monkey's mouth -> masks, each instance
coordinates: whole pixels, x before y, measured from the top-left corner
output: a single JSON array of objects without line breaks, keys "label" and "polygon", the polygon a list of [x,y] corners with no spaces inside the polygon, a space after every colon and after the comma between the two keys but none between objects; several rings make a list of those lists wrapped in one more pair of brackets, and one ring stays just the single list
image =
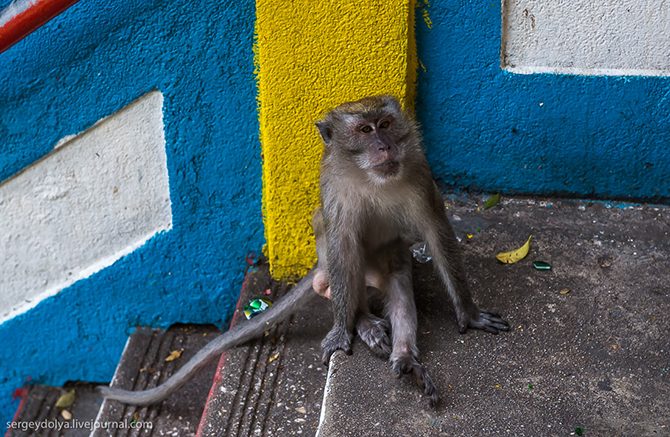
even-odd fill
[{"label": "monkey's mouth", "polygon": [[400,166],[399,161],[390,160],[374,166],[373,168],[376,173],[382,176],[386,176],[386,177],[395,175],[399,172]]}]

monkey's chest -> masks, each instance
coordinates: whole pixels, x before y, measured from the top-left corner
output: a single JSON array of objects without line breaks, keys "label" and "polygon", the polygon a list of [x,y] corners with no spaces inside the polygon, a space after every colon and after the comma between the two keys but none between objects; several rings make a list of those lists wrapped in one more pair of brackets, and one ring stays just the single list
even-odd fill
[{"label": "monkey's chest", "polygon": [[399,240],[407,240],[408,230],[405,225],[404,212],[400,209],[394,214],[388,214],[372,216],[363,234],[363,242],[368,252],[374,252],[381,248]]},{"label": "monkey's chest", "polygon": [[384,190],[377,193],[375,197],[377,201],[362,208],[367,211],[368,218],[363,235],[364,243],[367,249],[373,251],[396,241],[414,242],[417,232],[415,224],[423,209],[422,204],[413,191],[402,191]]}]

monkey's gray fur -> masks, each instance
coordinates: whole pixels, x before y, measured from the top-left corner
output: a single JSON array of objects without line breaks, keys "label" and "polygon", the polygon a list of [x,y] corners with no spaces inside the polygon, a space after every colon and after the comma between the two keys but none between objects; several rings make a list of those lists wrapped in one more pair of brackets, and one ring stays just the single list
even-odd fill
[{"label": "monkey's gray fur", "polygon": [[[212,341],[163,384],[153,389],[135,392],[100,386],[100,390],[106,398],[137,405],[157,403],[179,388],[207,363],[228,349],[262,335],[265,330],[285,319],[315,294],[329,295],[333,305],[334,325],[322,342],[322,358],[325,364],[337,349],[350,353],[354,330],[376,355],[388,358],[396,375],[412,374],[434,406],[438,399],[437,389],[419,359],[416,339],[417,317],[413,294],[410,246],[419,241],[426,241],[437,273],[455,308],[459,331],[476,328],[495,334],[509,329],[508,324],[496,314],[480,310],[473,301],[467,285],[459,249],[424,154],[417,124],[401,107],[396,98],[389,96],[377,96],[339,105],[316,124],[325,144],[320,174],[321,208],[314,213],[313,222],[317,243],[318,265],[284,297],[268,310],[248,322],[239,325]],[[383,303],[383,318],[373,314],[369,303],[379,297]]]}]

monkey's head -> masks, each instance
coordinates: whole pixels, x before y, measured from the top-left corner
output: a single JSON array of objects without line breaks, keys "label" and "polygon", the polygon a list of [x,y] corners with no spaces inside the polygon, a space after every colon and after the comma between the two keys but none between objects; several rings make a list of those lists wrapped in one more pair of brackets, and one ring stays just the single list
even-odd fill
[{"label": "monkey's head", "polygon": [[373,181],[382,182],[400,178],[412,148],[418,147],[418,134],[415,122],[403,111],[397,99],[389,94],[364,98],[357,101],[345,103],[332,110],[320,121],[316,125],[325,144],[324,155],[325,160],[331,156],[339,158],[330,161],[353,163],[355,167],[369,176]]}]

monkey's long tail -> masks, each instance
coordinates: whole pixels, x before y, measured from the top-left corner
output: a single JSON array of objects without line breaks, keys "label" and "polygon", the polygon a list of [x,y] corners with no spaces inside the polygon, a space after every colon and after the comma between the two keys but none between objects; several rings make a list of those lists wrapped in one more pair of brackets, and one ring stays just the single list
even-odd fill
[{"label": "monkey's long tail", "polygon": [[211,341],[164,383],[154,388],[141,391],[131,391],[103,386],[97,387],[98,391],[106,398],[134,405],[149,405],[161,401],[184,385],[189,380],[210,361],[225,351],[247,341],[261,336],[267,329],[289,317],[294,312],[308,302],[312,297],[317,295],[312,289],[312,280],[316,269],[312,269],[291,291],[267,310],[247,322],[238,325]]}]

